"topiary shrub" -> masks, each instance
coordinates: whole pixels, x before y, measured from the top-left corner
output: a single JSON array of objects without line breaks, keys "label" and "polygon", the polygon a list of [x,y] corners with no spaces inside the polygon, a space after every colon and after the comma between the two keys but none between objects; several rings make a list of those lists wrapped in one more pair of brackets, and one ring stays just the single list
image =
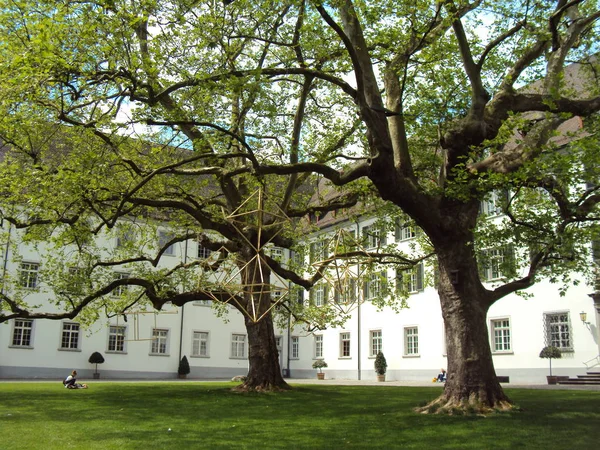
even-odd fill
[{"label": "topiary shrub", "polygon": [[552,376],[551,361],[553,359],[560,359],[562,356],[560,349],[554,346],[545,346],[541,351],[539,355],[539,357],[545,359],[549,359],[550,369],[550,376]]},{"label": "topiary shrub", "polygon": [[378,375],[383,375],[386,373],[387,367],[387,362],[383,353],[381,351],[377,353],[374,363],[374,366],[375,370]]},{"label": "topiary shrub", "polygon": [[178,370],[178,374],[184,376],[190,373],[191,369],[188,361],[186,356],[184,355],[179,363]]},{"label": "topiary shrub", "polygon": [[99,374],[97,369],[97,365],[105,362],[104,358],[100,352],[93,352],[90,357],[89,356],[88,362],[92,364],[95,364],[95,369],[94,378],[99,378]]}]

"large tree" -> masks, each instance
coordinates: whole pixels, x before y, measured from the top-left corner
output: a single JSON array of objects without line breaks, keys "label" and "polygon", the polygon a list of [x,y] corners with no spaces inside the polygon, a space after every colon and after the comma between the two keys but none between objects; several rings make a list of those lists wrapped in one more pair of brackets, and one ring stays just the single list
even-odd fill
[{"label": "large tree", "polygon": [[[446,328],[449,378],[442,396],[431,405],[430,410],[509,408],[510,404],[495,377],[486,329],[485,314],[492,304],[508,294],[526,289],[542,276],[567,274],[587,255],[585,244],[598,230],[591,225],[598,217],[597,112],[599,108],[597,47],[599,9],[597,1],[580,0],[548,2],[426,1],[232,1],[225,5],[210,1],[65,1],[47,7],[44,2],[6,2],[2,10],[2,119],[4,139],[36,161],[36,152],[30,152],[27,125],[56,121],[88,131],[123,160],[123,173],[140,172],[147,180],[130,187],[111,208],[150,208],[158,203],[138,200],[137,191],[148,188],[159,172],[183,177],[186,171],[177,164],[155,171],[133,161],[115,145],[124,128],[137,125],[136,131],[148,142],[169,142],[194,151],[194,174],[215,176],[220,193],[215,203],[233,214],[256,183],[273,186],[280,209],[290,216],[302,214],[291,197],[308,175],[315,172],[341,188],[363,178],[383,199],[409,216],[424,232],[437,257],[439,295]],[[478,270],[490,240],[503,247],[527,248],[513,259],[512,277],[495,287],[483,284]],[[505,221],[481,227],[480,202],[502,191]],[[160,199],[167,212],[175,205],[174,192],[188,194],[166,177],[169,196]],[[316,279],[307,280],[281,269],[286,278],[307,287]],[[286,247],[282,234],[274,233],[272,242]],[[237,230],[217,230],[231,240]],[[555,135],[565,129],[569,146]],[[103,196],[105,191],[92,189],[90,195]],[[202,212],[208,205],[196,202]],[[141,124],[157,131],[150,134]]]},{"label": "large tree", "polygon": [[[355,123],[336,125],[341,121],[329,112],[344,105],[337,98],[317,99],[315,77],[302,74],[281,79],[263,78],[261,70],[277,63],[283,40],[287,46],[298,40],[303,16],[288,17],[291,5],[274,12],[260,7],[229,11],[210,2],[64,2],[5,3],[2,10],[2,118],[0,133],[3,143],[1,214],[17,259],[20,242],[37,248],[43,260],[41,289],[52,293],[53,311],[29,302],[30,291],[21,289],[19,277],[3,276],[1,322],[20,317],[51,319],[77,318],[84,323],[93,323],[103,314],[113,316],[141,310],[146,304],[156,309],[201,300],[234,307],[243,315],[249,340],[249,373],[241,389],[264,390],[289,388],[281,376],[273,326],[273,308],[282,303],[282,312],[314,327],[344,319],[348,311],[303,308],[285,292],[290,280],[306,290],[325,276],[325,268],[337,262],[326,253],[309,271],[303,265],[303,245],[298,246],[298,232],[307,232],[307,224],[297,219],[357,204],[357,191],[325,201],[311,201],[318,182],[309,172],[279,175],[259,173],[260,165],[299,162],[301,142],[312,142],[311,159],[322,164],[347,145],[356,130]],[[213,254],[204,260],[187,257],[175,265],[166,257],[174,245],[192,240]],[[399,255],[371,254],[344,240],[331,247],[347,258],[372,258],[411,264]],[[283,262],[269,253],[273,245],[294,250],[301,257]],[[323,125],[336,130],[320,143],[317,131]],[[202,86],[185,87],[191,77],[202,77]],[[291,54],[300,59],[301,48]]]}]

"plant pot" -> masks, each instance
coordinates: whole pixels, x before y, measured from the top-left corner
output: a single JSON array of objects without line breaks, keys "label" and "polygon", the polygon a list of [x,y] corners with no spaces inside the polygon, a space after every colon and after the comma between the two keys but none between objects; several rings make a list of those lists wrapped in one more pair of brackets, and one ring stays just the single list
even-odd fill
[{"label": "plant pot", "polygon": [[325,374],[323,373],[317,373],[317,376],[318,380],[324,380],[325,378]]},{"label": "plant pot", "polygon": [[93,373],[93,379],[99,379],[100,377],[100,373]]},{"label": "plant pot", "polygon": [[385,374],[379,375],[378,373],[377,377],[377,381],[380,382],[384,382],[385,380]]},{"label": "plant pot", "polygon": [[556,385],[558,380],[558,376],[547,376],[547,383],[550,385]]},{"label": "plant pot", "polygon": [[187,378],[187,374],[178,374],[178,378],[181,379],[185,379]]}]

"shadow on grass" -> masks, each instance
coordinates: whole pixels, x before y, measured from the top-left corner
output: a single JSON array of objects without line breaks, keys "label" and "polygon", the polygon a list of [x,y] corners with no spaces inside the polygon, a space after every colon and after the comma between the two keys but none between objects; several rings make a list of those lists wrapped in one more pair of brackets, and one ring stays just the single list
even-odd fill
[{"label": "shadow on grass", "polygon": [[[441,389],[407,387],[318,386],[309,385],[295,386],[292,391],[273,394],[238,393],[230,391],[233,383],[169,383],[100,383],[87,390],[70,391],[48,384],[30,384],[0,385],[0,411],[15,411],[13,415],[0,417],[0,425],[10,425],[9,437],[15,438],[35,426],[46,431],[30,442],[44,446],[6,448],[64,448],[61,436],[66,436],[84,446],[94,443],[94,448],[286,448],[543,448],[592,448],[597,444],[600,392],[511,390],[506,392],[524,411],[483,417],[454,417],[416,414],[412,408],[431,400],[441,393]],[[75,431],[68,424],[76,423]]]}]

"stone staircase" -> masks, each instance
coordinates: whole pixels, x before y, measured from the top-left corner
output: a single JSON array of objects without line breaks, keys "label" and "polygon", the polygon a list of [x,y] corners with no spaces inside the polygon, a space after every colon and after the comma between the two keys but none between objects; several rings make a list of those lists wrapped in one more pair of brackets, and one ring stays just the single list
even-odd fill
[{"label": "stone staircase", "polygon": [[577,378],[563,378],[559,377],[558,384],[565,385],[600,385],[600,371],[589,371],[584,375],[578,375]]}]

